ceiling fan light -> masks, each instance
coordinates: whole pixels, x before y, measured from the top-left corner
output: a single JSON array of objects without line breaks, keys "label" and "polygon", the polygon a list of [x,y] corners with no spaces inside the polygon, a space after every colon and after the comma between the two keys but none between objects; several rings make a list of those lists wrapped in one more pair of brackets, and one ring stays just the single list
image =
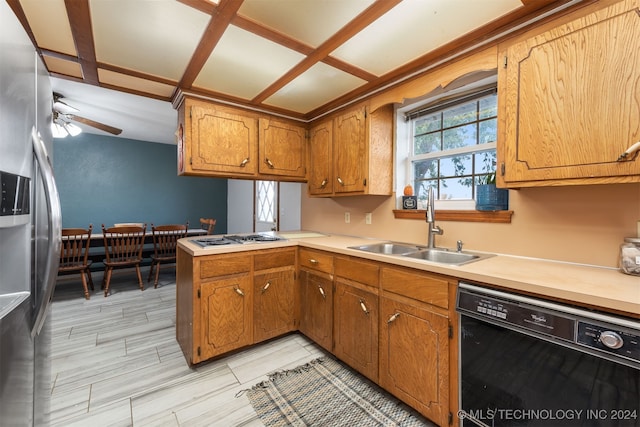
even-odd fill
[{"label": "ceiling fan light", "polygon": [[51,124],[52,136],[55,138],[65,138],[69,133],[65,128],[56,122],[52,122]]},{"label": "ceiling fan light", "polygon": [[63,122],[64,129],[73,137],[79,135],[82,131],[82,129],[78,126],[72,123]]}]

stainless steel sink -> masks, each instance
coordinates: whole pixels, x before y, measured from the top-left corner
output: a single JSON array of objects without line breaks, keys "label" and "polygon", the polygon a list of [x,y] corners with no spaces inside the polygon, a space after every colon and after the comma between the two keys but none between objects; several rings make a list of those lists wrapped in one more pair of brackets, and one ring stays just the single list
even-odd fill
[{"label": "stainless steel sink", "polygon": [[389,242],[380,243],[367,245],[357,246],[350,247],[350,249],[354,249],[372,253],[392,255],[404,255],[414,253],[419,251],[425,248],[424,246],[420,246],[416,245],[399,243]]},{"label": "stainless steel sink", "polygon": [[439,263],[453,265],[461,265],[495,256],[492,254],[468,252],[469,251],[461,252],[450,251],[445,249],[426,249],[415,252],[403,254],[403,256],[418,259]]}]

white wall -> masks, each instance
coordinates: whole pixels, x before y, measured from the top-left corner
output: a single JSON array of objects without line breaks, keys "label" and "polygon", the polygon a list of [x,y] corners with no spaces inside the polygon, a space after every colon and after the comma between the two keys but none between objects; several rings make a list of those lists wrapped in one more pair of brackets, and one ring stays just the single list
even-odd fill
[{"label": "white wall", "polygon": [[245,233],[253,231],[253,181],[247,180],[241,180],[227,179],[227,233]]}]

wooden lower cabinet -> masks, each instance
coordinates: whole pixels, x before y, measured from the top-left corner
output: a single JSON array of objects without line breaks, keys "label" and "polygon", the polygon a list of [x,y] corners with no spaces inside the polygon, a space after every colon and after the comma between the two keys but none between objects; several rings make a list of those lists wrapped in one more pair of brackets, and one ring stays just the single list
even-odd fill
[{"label": "wooden lower cabinet", "polygon": [[322,347],[329,351],[332,351],[333,329],[333,278],[328,274],[304,269],[300,269],[300,321],[299,330],[308,337]]},{"label": "wooden lower cabinet", "polygon": [[200,304],[201,308],[201,334],[199,359],[204,360],[241,347],[251,344],[253,340],[252,332],[253,322],[253,310],[251,286],[251,278],[247,273],[236,277],[222,278],[209,283],[202,283],[201,288]]},{"label": "wooden lower cabinet", "polygon": [[254,275],[254,287],[253,304],[254,308],[253,323],[253,334],[254,342],[260,342],[286,333],[295,330],[294,314],[295,306],[295,294],[294,289],[295,283],[293,266],[282,271],[258,274]]},{"label": "wooden lower cabinet", "polygon": [[380,377],[379,382],[382,387],[411,406],[425,416],[441,426],[448,425],[450,416],[449,401],[449,319],[444,315],[428,310],[424,304],[412,304],[401,301],[393,296],[383,295],[381,299],[380,338]]},{"label": "wooden lower cabinet", "polygon": [[348,284],[336,279],[336,289],[334,297],[334,354],[353,368],[373,381],[378,382],[378,294]]}]

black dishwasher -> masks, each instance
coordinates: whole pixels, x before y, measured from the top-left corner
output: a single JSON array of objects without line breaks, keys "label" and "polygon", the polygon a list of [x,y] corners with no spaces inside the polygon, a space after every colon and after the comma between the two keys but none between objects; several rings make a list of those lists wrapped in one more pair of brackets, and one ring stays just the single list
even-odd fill
[{"label": "black dishwasher", "polygon": [[458,291],[456,308],[460,315],[460,410],[458,416],[463,426],[599,426],[603,427],[626,426],[640,426],[640,321],[495,290],[461,282]]}]

